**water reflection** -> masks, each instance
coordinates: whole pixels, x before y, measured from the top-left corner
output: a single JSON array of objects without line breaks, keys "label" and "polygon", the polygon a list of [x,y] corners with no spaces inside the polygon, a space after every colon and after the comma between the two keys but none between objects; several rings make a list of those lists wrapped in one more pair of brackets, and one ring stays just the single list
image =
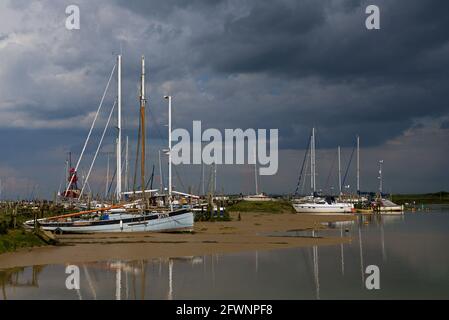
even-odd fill
[{"label": "water reflection", "polygon": [[[68,290],[65,286],[66,275],[64,265],[33,266],[0,271],[0,282],[3,299],[191,299],[332,299],[449,298],[449,254],[447,248],[449,237],[449,217],[447,213],[408,214],[399,216],[360,216],[356,222],[327,224],[327,230],[317,230],[303,234],[294,231],[290,236],[323,236],[347,238],[352,240],[333,246],[312,247],[267,251],[259,251],[222,255],[218,254],[177,258],[166,258],[136,261],[110,261],[80,264],[80,290]],[[381,274],[381,290],[366,290],[365,285],[365,267],[373,264],[379,266]]]},{"label": "water reflection", "polygon": [[7,300],[8,298],[6,287],[21,288],[33,287],[38,288],[39,286],[38,278],[45,266],[32,266],[31,268],[19,267],[6,270],[0,272],[0,283],[2,290],[3,300]]}]

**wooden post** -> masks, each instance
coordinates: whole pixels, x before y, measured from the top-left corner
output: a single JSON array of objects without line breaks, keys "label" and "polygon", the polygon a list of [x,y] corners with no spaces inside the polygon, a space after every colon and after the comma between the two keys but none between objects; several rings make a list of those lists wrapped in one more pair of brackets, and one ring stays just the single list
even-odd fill
[{"label": "wooden post", "polygon": [[37,215],[36,211],[33,211],[34,215],[34,230],[36,233],[37,229]]},{"label": "wooden post", "polygon": [[17,210],[17,206],[14,210],[13,208],[13,227],[15,230],[16,226],[16,220]]},{"label": "wooden post", "polygon": [[208,195],[208,209],[207,207],[208,215],[208,220],[210,220],[212,218],[213,214],[213,204],[212,195],[210,192]]},{"label": "wooden post", "polygon": [[40,218],[43,218],[44,216],[44,206],[43,202],[41,202],[40,207]]}]

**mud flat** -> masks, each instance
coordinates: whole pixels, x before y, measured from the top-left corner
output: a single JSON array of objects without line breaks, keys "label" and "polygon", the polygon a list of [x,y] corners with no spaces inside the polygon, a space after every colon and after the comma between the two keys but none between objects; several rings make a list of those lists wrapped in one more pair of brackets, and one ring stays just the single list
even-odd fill
[{"label": "mud flat", "polygon": [[121,260],[132,260],[203,255],[219,253],[228,253],[259,250],[268,250],[317,245],[334,245],[343,242],[351,242],[350,238],[330,237],[322,238],[304,237],[270,236],[269,233],[303,230],[317,230],[324,229],[323,222],[330,222],[355,220],[355,216],[319,216],[284,213],[277,214],[248,212],[240,213],[241,220],[238,219],[239,213],[234,211],[231,215],[232,221],[220,222],[196,222],[194,233],[104,233],[80,235],[70,234],[58,236],[61,245],[26,249],[0,255],[0,269],[25,266],[102,261],[114,259]]}]

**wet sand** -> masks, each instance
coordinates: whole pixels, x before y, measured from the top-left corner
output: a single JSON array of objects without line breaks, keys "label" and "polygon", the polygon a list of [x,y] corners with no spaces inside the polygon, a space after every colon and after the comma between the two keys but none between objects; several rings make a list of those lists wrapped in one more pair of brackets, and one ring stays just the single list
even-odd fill
[{"label": "wet sand", "polygon": [[62,245],[56,246],[25,249],[12,253],[0,254],[0,269],[24,266],[88,262],[103,261],[114,259],[127,260],[136,260],[158,258],[179,257],[261,250],[268,250],[317,245],[334,245],[343,242],[349,242],[351,238],[326,238],[273,236],[266,233],[300,230],[324,229],[323,222],[355,220],[355,216],[319,216],[284,213],[280,214],[252,213],[241,213],[241,221],[238,221],[238,213],[231,213],[232,221],[226,222],[195,222],[194,233],[109,233],[78,235],[62,235],[58,237]]}]

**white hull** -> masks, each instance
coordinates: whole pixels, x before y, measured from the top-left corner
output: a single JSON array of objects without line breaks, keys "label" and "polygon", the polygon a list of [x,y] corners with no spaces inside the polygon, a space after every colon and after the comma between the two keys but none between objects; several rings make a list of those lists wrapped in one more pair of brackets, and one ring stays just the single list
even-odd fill
[{"label": "white hull", "polygon": [[269,197],[264,194],[258,194],[254,195],[249,195],[242,198],[245,201],[273,201],[273,198]]},{"label": "white hull", "polygon": [[382,212],[400,212],[404,211],[404,207],[400,205],[398,205],[389,200],[385,199],[381,199],[383,200],[380,200],[377,207],[375,207],[375,211]]},{"label": "white hull", "polygon": [[296,212],[300,213],[317,214],[348,214],[353,212],[353,205],[344,203],[327,204],[309,203],[293,203],[293,206]]},{"label": "white hull", "polygon": [[243,200],[246,201],[263,202],[269,201],[273,201],[273,199],[271,198],[265,198],[249,197],[244,197]]},{"label": "white hull", "polygon": [[[129,214],[125,214],[122,218],[116,218],[109,220],[96,221],[86,220],[82,220],[71,222],[40,222],[42,229],[49,231],[67,233],[91,233],[114,232],[157,232],[166,231],[193,230],[194,218],[192,211],[183,210],[167,213],[152,213],[144,215],[136,215],[131,218]],[[33,220],[24,223],[30,228],[33,224]]]}]

